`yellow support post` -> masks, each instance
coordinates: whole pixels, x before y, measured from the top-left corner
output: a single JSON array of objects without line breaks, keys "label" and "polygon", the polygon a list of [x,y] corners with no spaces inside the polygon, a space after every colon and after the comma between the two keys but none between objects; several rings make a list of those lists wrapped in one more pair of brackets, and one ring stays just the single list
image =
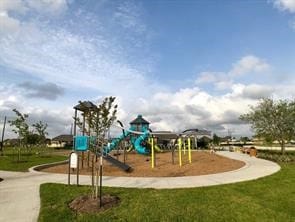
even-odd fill
[{"label": "yellow support post", "polygon": [[179,165],[181,168],[182,164],[182,160],[181,151],[182,145],[182,141],[181,136],[178,140],[178,144],[179,154]]},{"label": "yellow support post", "polygon": [[152,160],[151,163],[151,167],[154,168],[154,139],[152,138],[150,139],[151,143],[151,152],[152,158],[151,156]]},{"label": "yellow support post", "polygon": [[183,152],[185,156],[186,153],[186,147],[185,138],[182,145],[183,145]]},{"label": "yellow support post", "polygon": [[188,146],[188,155],[189,163],[193,162],[191,160],[191,141],[190,136],[187,140]]}]

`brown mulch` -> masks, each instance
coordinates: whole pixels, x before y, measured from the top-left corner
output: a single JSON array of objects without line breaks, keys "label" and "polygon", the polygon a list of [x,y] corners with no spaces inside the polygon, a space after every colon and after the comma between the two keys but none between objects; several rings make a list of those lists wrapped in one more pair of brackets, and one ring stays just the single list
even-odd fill
[{"label": "brown mulch", "polygon": [[[103,167],[103,175],[110,176],[144,177],[166,177],[189,176],[212,174],[235,170],[245,166],[244,162],[227,158],[214,153],[210,153],[206,151],[192,151],[192,163],[189,165],[188,158],[188,153],[184,154],[182,152],[182,167],[179,166],[178,161],[178,153],[175,151],[175,164],[172,164],[172,152],[156,153],[156,165],[154,169],[151,168],[151,160],[150,156],[146,156],[133,153],[128,153],[126,163],[133,168],[132,172],[127,173],[115,166],[104,160]],[[68,173],[68,164],[61,165],[50,167],[42,170],[42,171],[56,173]],[[86,160],[87,155],[83,155],[85,157],[83,170],[80,166],[80,174],[91,175],[91,161],[90,163],[90,167],[87,167],[88,163],[87,158]],[[123,153],[117,157],[121,161],[123,161]],[[74,173],[75,173],[75,170],[70,170]]]},{"label": "brown mulch", "polygon": [[120,201],[120,199],[116,196],[112,196],[108,194],[102,196],[102,204],[100,208],[100,200],[99,198],[95,198],[94,199],[92,195],[86,195],[80,196],[74,199],[69,205],[70,209],[71,209],[76,212],[81,213],[97,213],[113,207],[118,205]]}]

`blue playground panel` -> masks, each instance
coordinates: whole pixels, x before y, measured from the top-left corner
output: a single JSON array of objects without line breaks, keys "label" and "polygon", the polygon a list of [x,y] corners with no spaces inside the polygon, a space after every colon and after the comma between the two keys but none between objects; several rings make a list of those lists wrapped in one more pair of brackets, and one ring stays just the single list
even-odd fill
[{"label": "blue playground panel", "polygon": [[75,150],[78,151],[87,151],[88,149],[88,136],[76,136],[75,139]]}]

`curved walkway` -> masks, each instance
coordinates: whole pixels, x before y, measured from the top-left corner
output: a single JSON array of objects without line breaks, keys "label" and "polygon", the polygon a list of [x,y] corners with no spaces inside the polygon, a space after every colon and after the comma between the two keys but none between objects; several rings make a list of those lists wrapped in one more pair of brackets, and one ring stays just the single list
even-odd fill
[{"label": "curved walkway", "polygon": [[[208,186],[232,183],[256,179],[262,177],[272,174],[280,170],[280,166],[273,162],[248,156],[244,154],[229,152],[218,152],[219,155],[238,160],[244,161],[246,165],[240,169],[228,172],[198,176],[176,177],[151,177],[147,178],[133,177],[119,177],[103,176],[103,186],[124,187],[151,188],[182,188]],[[16,172],[0,171],[0,176],[5,180],[0,183],[0,222],[15,221],[27,222],[37,221],[40,207],[39,188],[40,184],[48,182],[59,183],[67,183],[67,175],[63,174],[54,174],[34,171],[31,167],[30,172],[23,173],[21,172]],[[91,176],[80,176],[80,184],[91,184]],[[72,176],[72,181],[75,181],[75,175]]]}]

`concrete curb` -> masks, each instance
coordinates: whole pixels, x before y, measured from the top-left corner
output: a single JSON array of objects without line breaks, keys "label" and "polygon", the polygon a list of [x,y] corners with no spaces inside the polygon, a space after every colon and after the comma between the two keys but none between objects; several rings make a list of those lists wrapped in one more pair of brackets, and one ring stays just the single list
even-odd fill
[{"label": "concrete curb", "polygon": [[[270,175],[280,170],[280,166],[274,162],[249,156],[245,154],[224,151],[220,151],[216,154],[232,159],[239,160],[245,162],[244,166],[238,169],[221,173],[212,174],[195,176],[169,177],[125,177],[103,176],[103,185],[110,187],[144,188],[167,189],[184,188],[203,187],[247,181],[256,179]],[[36,168],[45,168],[49,166],[61,164],[66,161],[61,161],[61,162],[50,164],[46,164],[30,168],[30,172],[41,175],[46,175],[49,177],[64,177],[66,182],[67,174],[43,172],[36,171]],[[80,175],[80,184],[87,185],[91,184],[89,175]]]},{"label": "concrete curb", "polygon": [[50,167],[51,167],[67,163],[70,161],[68,160],[63,160],[65,161],[60,161],[52,163],[48,163],[35,166],[32,167],[28,169],[29,172],[34,173],[43,173],[45,172],[40,172],[40,170]]}]

